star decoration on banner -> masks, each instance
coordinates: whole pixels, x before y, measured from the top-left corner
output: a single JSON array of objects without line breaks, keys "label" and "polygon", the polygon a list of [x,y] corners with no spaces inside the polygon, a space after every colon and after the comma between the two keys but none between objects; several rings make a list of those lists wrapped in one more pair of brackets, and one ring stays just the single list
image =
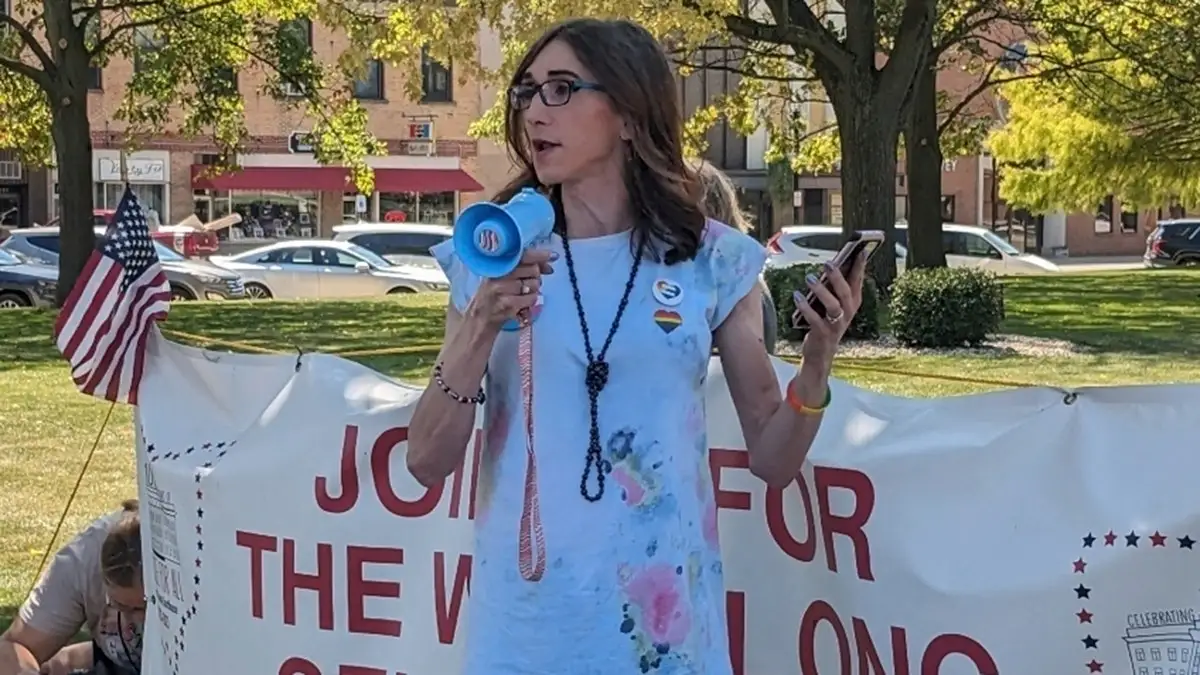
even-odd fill
[{"label": "star decoration on banner", "polygon": [[[197,445],[192,445],[180,450],[159,449],[155,444],[143,437],[143,444],[150,462],[169,461],[176,461],[186,456],[205,454],[212,456],[216,459],[222,458],[227,454],[228,450],[237,444],[236,440],[227,441],[207,442]],[[213,464],[211,460],[205,464],[205,468],[211,468]]]},{"label": "star decoration on banner", "polygon": [[[1104,547],[1115,547],[1118,538],[1125,538],[1125,548],[1137,548],[1148,552],[1156,548],[1169,548],[1168,541],[1171,537],[1157,529],[1150,534],[1144,529],[1140,535],[1135,528],[1125,535],[1119,535],[1110,529],[1102,538]],[[1091,594],[1095,587],[1094,579],[1091,585],[1080,583],[1072,589],[1078,600],[1092,600]],[[1085,624],[1092,625],[1095,614],[1085,605],[1074,614],[1080,627]],[[1100,639],[1089,632],[1079,637],[1086,655],[1088,650],[1098,650]],[[1105,663],[1093,658],[1082,663],[1088,674],[1104,673]],[[1081,556],[1072,563],[1073,573],[1088,576],[1087,569],[1089,562],[1096,562],[1094,558],[1087,560]],[[1186,534],[1175,538],[1179,549],[1195,550],[1194,546],[1199,542]],[[1083,549],[1095,549],[1096,535],[1089,531],[1081,540]],[[1150,547],[1138,546],[1142,538],[1150,539]],[[1101,555],[1100,551],[1096,551],[1088,556]]]}]

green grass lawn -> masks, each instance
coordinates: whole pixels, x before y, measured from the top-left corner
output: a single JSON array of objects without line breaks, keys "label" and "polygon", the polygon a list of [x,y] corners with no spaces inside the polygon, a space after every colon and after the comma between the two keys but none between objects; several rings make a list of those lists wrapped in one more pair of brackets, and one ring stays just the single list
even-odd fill
[{"label": "green grass lawn", "polygon": [[[864,387],[907,396],[939,396],[986,390],[993,386],[864,371],[872,367],[931,375],[971,376],[988,379],[1064,386],[1068,385],[1200,381],[1200,274],[1185,271],[1133,272],[1016,278],[1006,281],[1007,333],[1069,340],[1092,348],[1088,354],[1060,358],[913,356],[845,362],[837,375]],[[0,627],[4,627],[27,590],[83,462],[109,406],[76,392],[50,339],[53,313],[37,311],[0,311],[0,415],[0,471],[6,488],[0,494]],[[185,303],[174,308],[163,329],[245,343],[260,348],[345,352],[411,345],[435,345],[441,338],[445,295],[431,295],[362,302]],[[132,459],[131,410],[118,405],[100,440],[98,449],[57,543],[134,493],[135,468]],[[376,370],[401,378],[424,379],[437,352],[432,348],[400,355],[357,358]]]}]

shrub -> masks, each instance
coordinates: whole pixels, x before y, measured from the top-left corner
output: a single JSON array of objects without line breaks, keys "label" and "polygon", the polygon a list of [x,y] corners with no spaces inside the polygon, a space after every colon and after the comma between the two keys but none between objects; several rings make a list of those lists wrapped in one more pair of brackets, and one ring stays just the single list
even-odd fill
[{"label": "shrub", "polygon": [[[788,267],[768,269],[764,277],[776,306],[780,336],[792,341],[801,341],[808,330],[793,327],[792,316],[795,310],[793,291],[798,290],[805,291],[809,288],[805,280],[808,273],[819,275],[825,270],[822,264],[799,264]],[[880,302],[877,287],[872,279],[868,278],[864,281],[862,306],[848,328],[846,336],[853,339],[874,340],[880,336],[880,323],[879,316]]]},{"label": "shrub", "polygon": [[997,332],[1004,315],[1003,287],[993,273],[973,268],[935,268],[912,270],[900,276],[893,285],[890,308],[890,324],[893,335],[902,343],[911,346],[935,348],[950,348],[964,345],[977,346],[984,342],[988,335]]}]

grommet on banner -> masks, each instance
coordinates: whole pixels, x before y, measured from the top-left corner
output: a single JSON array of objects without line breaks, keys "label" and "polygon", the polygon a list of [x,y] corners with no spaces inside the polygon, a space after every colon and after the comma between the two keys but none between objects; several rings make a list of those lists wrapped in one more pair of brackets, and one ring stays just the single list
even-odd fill
[{"label": "grommet on banner", "polygon": [[1065,405],[1069,405],[1073,404],[1076,400],[1078,395],[1076,392],[1071,392],[1069,391],[1064,394],[1063,401]]}]

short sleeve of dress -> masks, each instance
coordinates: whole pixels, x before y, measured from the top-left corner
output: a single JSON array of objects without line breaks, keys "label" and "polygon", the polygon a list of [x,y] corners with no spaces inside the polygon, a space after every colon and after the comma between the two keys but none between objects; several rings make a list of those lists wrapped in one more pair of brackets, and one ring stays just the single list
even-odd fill
[{"label": "short sleeve of dress", "polygon": [[453,239],[448,239],[430,248],[430,252],[436,260],[446,275],[450,285],[450,294],[453,305],[460,313],[464,312],[478,289],[481,279],[470,272],[458,256],[454,248]]},{"label": "short sleeve of dress", "polygon": [[764,247],[751,237],[727,225],[709,220],[701,253],[701,262],[706,268],[715,293],[715,308],[710,329],[716,330],[730,314],[739,301],[747,295],[757,284],[764,267],[767,255]]}]

